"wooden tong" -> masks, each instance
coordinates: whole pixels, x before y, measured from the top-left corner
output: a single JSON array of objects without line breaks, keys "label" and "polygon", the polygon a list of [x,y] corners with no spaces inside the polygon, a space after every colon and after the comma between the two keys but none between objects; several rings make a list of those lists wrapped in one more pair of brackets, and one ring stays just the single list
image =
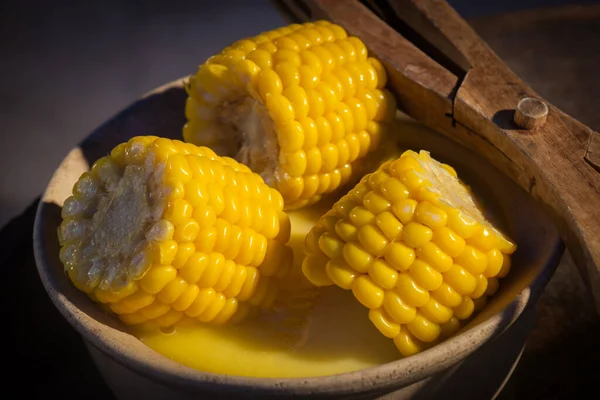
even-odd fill
[{"label": "wooden tong", "polygon": [[361,38],[368,48],[386,67],[389,77],[388,87],[397,96],[399,108],[414,118],[481,154],[545,206],[552,216],[587,286],[593,295],[597,310],[600,311],[600,134],[565,114],[540,97],[511,71],[447,2],[442,0],[286,0],[278,4],[298,21],[326,19],[343,26],[350,34]]}]

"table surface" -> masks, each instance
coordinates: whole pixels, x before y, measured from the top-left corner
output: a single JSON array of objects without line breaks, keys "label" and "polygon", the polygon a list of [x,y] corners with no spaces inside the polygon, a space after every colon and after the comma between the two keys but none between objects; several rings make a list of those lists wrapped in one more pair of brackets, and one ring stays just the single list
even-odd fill
[{"label": "table surface", "polygon": [[[68,325],[48,299],[38,277],[33,260],[31,235],[36,203],[12,221],[0,232],[0,258],[3,262],[5,286],[0,292],[4,328],[2,334],[8,356],[8,372],[2,373],[3,389],[15,389],[23,398],[38,398],[55,395],[66,398],[108,399],[112,397],[86,353],[80,338]],[[505,62],[541,95],[561,109],[596,130],[600,130],[600,115],[597,104],[589,100],[600,98],[600,76],[597,72],[600,54],[597,50],[600,39],[600,4],[542,9],[471,20],[472,25]],[[502,399],[524,398],[547,399],[599,398],[600,389],[594,380],[595,362],[600,361],[600,348],[594,341],[600,337],[600,320],[570,258],[567,253],[539,301],[535,325],[522,359],[502,395]],[[34,377],[35,384],[23,385],[21,379]]]}]

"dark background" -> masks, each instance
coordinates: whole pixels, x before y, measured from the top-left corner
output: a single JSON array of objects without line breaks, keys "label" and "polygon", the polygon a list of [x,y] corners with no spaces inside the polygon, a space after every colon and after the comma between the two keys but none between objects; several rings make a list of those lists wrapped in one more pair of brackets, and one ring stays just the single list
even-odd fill
[{"label": "dark background", "polygon": [[[192,73],[205,58],[237,39],[286,24],[268,0],[202,1],[102,1],[0,0],[0,226],[27,207],[42,191],[55,168],[68,150],[98,126],[141,95],[162,84]],[[600,32],[600,0],[450,0],[456,9],[471,21],[473,26],[510,67],[544,97],[566,112],[596,130],[600,130],[600,114],[595,100],[600,98],[600,80],[598,76]],[[62,398],[106,399],[110,396],[86,354],[78,335],[57,312],[42,288],[32,258],[31,230],[34,206],[0,232],[0,268],[5,285],[0,292],[0,305],[3,328],[0,340],[5,346],[1,358],[5,367],[0,376],[0,387],[12,397],[42,399],[60,393]],[[600,336],[600,320],[573,265],[567,262],[560,265],[538,303],[535,325],[523,357],[501,399],[573,399],[598,398],[597,372],[600,355],[597,341]],[[550,6],[596,2],[595,8],[541,10]],[[533,11],[515,14],[506,13],[528,9]]]},{"label": "dark background", "polygon": [[[56,166],[68,151],[95,128],[139,96],[159,85],[194,72],[197,65],[213,53],[237,39],[281,26],[285,22],[268,0],[230,0],[212,1],[200,0],[138,1],[98,0],[77,1],[69,0],[0,0],[0,227],[20,212],[42,191]],[[583,2],[571,0],[451,0],[451,4],[466,18],[542,6]]]}]

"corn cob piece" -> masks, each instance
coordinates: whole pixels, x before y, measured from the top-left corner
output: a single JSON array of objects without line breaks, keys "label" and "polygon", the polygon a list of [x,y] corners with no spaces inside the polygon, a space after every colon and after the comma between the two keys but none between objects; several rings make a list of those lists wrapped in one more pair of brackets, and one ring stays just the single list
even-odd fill
[{"label": "corn cob piece", "polygon": [[386,163],[377,171],[364,177],[359,184],[332,207],[306,237],[307,256],[302,267],[304,275],[316,286],[336,285],[352,292],[357,300],[369,309],[369,318],[382,334],[393,339],[400,352],[405,356],[414,354],[455,332],[463,321],[485,305],[486,296],[491,295],[498,289],[498,278],[506,276],[510,267],[510,256],[516,249],[515,245],[486,220],[469,190],[458,178],[454,169],[431,158],[428,152],[405,151],[399,159]]},{"label": "corn cob piece", "polygon": [[188,121],[183,130],[184,141],[210,147],[221,155],[233,157],[261,175],[267,184],[279,190],[284,198],[285,209],[297,208],[317,202],[324,193],[332,192],[348,181],[366,155],[376,149],[388,121],[394,117],[396,111],[395,98],[384,88],[387,79],[385,70],[379,61],[370,57],[364,44],[357,37],[349,37],[343,28],[325,21],[313,23],[295,24],[239,41],[207,60],[189,81],[186,115]]},{"label": "corn cob piece", "polygon": [[261,177],[233,159],[217,156],[212,150],[175,140],[144,136],[134,138],[114,148],[109,156],[101,158],[74,184],[73,195],[66,200],[62,209],[63,220],[57,232],[61,246],[60,257],[73,284],[96,301],[103,304],[127,324],[141,324],[164,327],[172,326],[185,316],[198,321],[220,324],[232,319],[241,319],[253,307],[268,307],[273,304],[277,291],[275,280],[288,274],[292,264],[292,250],[286,244],[290,234],[289,220],[283,210],[283,199],[279,193],[265,184]]}]

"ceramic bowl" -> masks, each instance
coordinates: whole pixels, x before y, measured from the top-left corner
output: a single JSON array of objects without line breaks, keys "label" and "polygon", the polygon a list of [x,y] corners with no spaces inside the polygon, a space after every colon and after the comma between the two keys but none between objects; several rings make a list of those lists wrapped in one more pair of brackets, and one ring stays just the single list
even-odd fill
[{"label": "ceramic bowl", "polygon": [[[62,314],[83,338],[100,371],[116,395],[123,399],[189,399],[204,396],[211,398],[374,398],[393,393],[392,398],[414,398],[439,389],[442,382],[451,381],[460,365],[476,363],[472,370],[481,375],[482,367],[473,357],[487,347],[493,349],[495,342],[537,299],[556,267],[564,249],[556,230],[548,216],[523,190],[471,151],[407,118],[401,118],[397,142],[405,148],[429,150],[434,158],[453,165],[466,182],[482,190],[483,198],[496,208],[496,214],[504,216],[505,228],[520,247],[513,259],[513,269],[507,278],[502,281],[500,290],[478,316],[453,337],[434,347],[414,356],[355,372],[323,377],[284,379],[252,378],[206,373],[181,365],[154,351],[132,336],[118,319],[101,311],[93,302],[71,285],[58,258],[59,248],[56,233],[61,220],[60,207],[80,175],[98,158],[106,154],[116,145],[138,135],[152,135],[180,138],[184,117],[186,94],[180,81],[159,88],[137,101],[100,127],[67,155],[53,175],[39,205],[34,228],[34,249],[39,274],[52,301]],[[494,354],[501,359],[507,348],[498,348]],[[488,354],[483,362],[496,365]],[[469,386],[477,377],[471,374]],[[521,336],[519,349],[527,334]]]}]

